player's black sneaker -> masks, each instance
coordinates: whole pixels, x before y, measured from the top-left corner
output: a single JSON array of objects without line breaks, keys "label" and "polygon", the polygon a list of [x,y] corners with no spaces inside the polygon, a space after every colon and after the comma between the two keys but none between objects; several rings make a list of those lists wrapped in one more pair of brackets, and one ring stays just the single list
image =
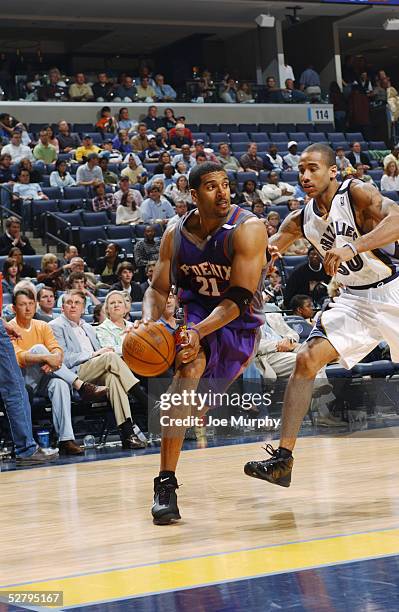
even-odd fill
[{"label": "player's black sneaker", "polygon": [[170,477],[162,478],[158,476],[154,480],[154,502],[152,509],[153,523],[159,525],[166,525],[172,523],[177,520],[181,519],[177,503],[176,489],[180,488],[175,477]]},{"label": "player's black sneaker", "polygon": [[263,461],[249,461],[244,467],[244,472],[249,476],[267,481],[284,487],[289,487],[291,482],[291,475],[293,463],[293,456],[282,458],[280,449],[275,449],[268,443],[264,449],[271,455],[271,458]]}]

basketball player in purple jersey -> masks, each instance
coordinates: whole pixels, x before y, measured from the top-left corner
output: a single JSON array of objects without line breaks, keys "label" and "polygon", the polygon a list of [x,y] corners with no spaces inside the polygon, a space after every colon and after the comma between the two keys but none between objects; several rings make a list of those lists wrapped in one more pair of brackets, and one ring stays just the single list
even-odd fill
[{"label": "basketball player in purple jersey", "polygon": [[307,238],[323,258],[326,271],[343,285],[343,289],[328,309],[322,313],[308,339],[297,354],[296,365],[286,390],[282,414],[282,429],[279,448],[275,450],[268,444],[266,449],[272,457],[262,461],[249,461],[243,469],[247,475],[286,487],[290,486],[293,461],[292,453],[301,424],[310,404],[314,379],[320,368],[338,359],[344,367],[350,369],[384,340],[389,344],[393,361],[399,361],[399,220],[399,206],[384,196],[374,187],[359,180],[345,180],[340,185],[337,180],[337,169],[334,151],[324,144],[312,144],[302,153],[299,165],[299,181],[311,199],[302,210],[294,211],[283,222],[271,241],[282,254],[299,237]]},{"label": "basketball player in purple jersey", "polygon": [[[170,389],[171,393],[196,390],[199,383],[209,391],[221,391],[220,380],[227,386],[239,375],[256,351],[259,328],[264,321],[261,292],[266,264],[267,235],[265,225],[251,213],[231,204],[228,176],[220,165],[212,162],[207,162],[192,169],[189,177],[192,197],[197,208],[188,213],[172,228],[166,231],[162,240],[159,259],[151,283],[144,296],[142,321],[135,324],[157,321],[163,312],[172,284],[177,286],[181,303],[184,307],[187,330],[175,363],[176,372]],[[164,525],[180,519],[176,493],[178,487],[175,472],[185,434],[185,427],[171,425],[162,429],[161,464],[159,476],[154,480],[154,503],[152,509],[154,523]],[[185,406],[183,401],[168,412],[169,420],[198,414],[196,406]]]}]

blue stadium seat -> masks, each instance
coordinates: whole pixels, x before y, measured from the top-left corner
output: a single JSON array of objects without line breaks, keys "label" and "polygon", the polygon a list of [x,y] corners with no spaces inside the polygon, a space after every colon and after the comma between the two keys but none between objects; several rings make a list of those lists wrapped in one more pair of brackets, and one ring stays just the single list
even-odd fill
[{"label": "blue stadium seat", "polygon": [[71,160],[72,158],[72,153],[59,153],[58,155],[58,159],[61,161],[65,161],[67,162]]},{"label": "blue stadium seat", "polygon": [[372,150],[387,150],[388,148],[384,141],[369,141],[369,149]]},{"label": "blue stadium seat", "polygon": [[130,225],[108,225],[106,229],[107,233],[109,239],[117,239],[132,238],[135,236],[134,227]]},{"label": "blue stadium seat", "polygon": [[334,129],[334,124],[330,123],[322,123],[320,124],[315,124],[314,127],[314,131],[317,132],[332,132]]},{"label": "blue stadium seat", "polygon": [[309,132],[308,135],[309,141],[313,143],[327,143],[326,137],[324,133],[325,132]]},{"label": "blue stadium seat", "polygon": [[247,171],[243,171],[241,172],[236,172],[237,180],[242,183],[250,179],[257,181],[255,182],[258,182],[258,178],[255,172]]},{"label": "blue stadium seat", "polygon": [[268,142],[269,140],[268,134],[265,132],[261,132],[255,133],[257,132],[252,132],[249,134],[251,141],[259,143],[260,142]]},{"label": "blue stadium seat", "polygon": [[296,127],[295,124],[292,123],[284,124],[283,123],[278,125],[278,131],[281,132],[285,132],[287,133],[296,131]]},{"label": "blue stadium seat", "polygon": [[314,131],[314,127],[312,123],[297,123],[296,126],[296,130],[299,132],[303,132],[307,133],[312,132]]},{"label": "blue stadium seat", "polygon": [[397,202],[399,201],[399,192],[397,191],[383,191],[381,192],[383,196]]},{"label": "blue stadium seat", "polygon": [[32,266],[36,271],[40,271],[41,269],[41,262],[43,255],[25,255],[24,258],[24,262],[28,265]]},{"label": "blue stadium seat", "polygon": [[284,156],[284,155],[288,154],[288,142],[286,141],[281,141],[283,142],[279,142],[275,143],[277,147],[277,149],[280,155]]},{"label": "blue stadium seat", "polygon": [[266,213],[272,212],[276,212],[280,215],[280,219],[282,220],[286,218],[290,212],[288,208],[285,204],[282,204],[280,205],[271,206],[267,207]]},{"label": "blue stadium seat", "polygon": [[192,132],[193,139],[196,140],[201,139],[205,141],[206,143],[209,139],[207,133],[200,131],[196,132]]},{"label": "blue stadium seat", "polygon": [[44,187],[43,189],[43,193],[48,196],[49,199],[54,200],[61,199],[63,196],[61,189],[57,187]]},{"label": "blue stadium seat", "polygon": [[[113,239],[111,243],[116,244],[122,249],[129,255],[133,255],[133,252],[135,241],[129,238],[125,238],[121,239]],[[107,242],[110,243],[110,241],[108,238]]]},{"label": "blue stadium seat", "polygon": [[286,132],[269,132],[270,141],[277,144],[279,142],[288,142],[288,137]]},{"label": "blue stadium seat", "polygon": [[50,179],[49,175],[45,175],[47,174],[43,175],[42,174],[42,179],[39,184],[42,188],[46,187],[50,187],[50,183],[49,179]]},{"label": "blue stadium seat", "polygon": [[79,227],[79,238],[81,244],[85,244],[99,240],[107,241],[108,240],[105,229],[104,227],[95,226],[93,227]]},{"label": "blue stadium seat", "polygon": [[231,150],[236,154],[242,154],[247,152],[248,144],[249,143],[244,143],[238,142],[240,143],[232,143],[230,146]]},{"label": "blue stadium seat", "polygon": [[81,209],[84,208],[85,202],[85,200],[79,199],[63,199],[58,202],[58,208],[60,212],[71,212],[77,209]]},{"label": "blue stadium seat", "polygon": [[283,171],[280,177],[282,181],[287,182],[298,182],[298,172],[296,171]]},{"label": "blue stadium seat", "polygon": [[367,363],[360,363],[352,368],[352,372],[353,376],[358,377],[358,376],[362,377],[366,376],[377,377],[384,377],[392,375],[395,371],[395,366],[391,361],[387,360],[380,360]]},{"label": "blue stadium seat", "polygon": [[229,136],[227,133],[223,132],[219,132],[215,133],[216,132],[210,132],[209,134],[211,142],[214,143],[226,142],[229,143]]},{"label": "blue stadium seat", "polygon": [[347,141],[351,142],[358,141],[363,141],[365,140],[363,134],[360,132],[346,132],[346,137]]},{"label": "blue stadium seat", "polygon": [[154,174],[154,170],[157,164],[158,163],[144,163],[143,165],[144,167],[147,171],[150,176],[151,176]]},{"label": "blue stadium seat", "polygon": [[260,132],[264,132],[268,133],[271,132],[275,132],[277,131],[277,127],[276,124],[270,123],[262,123],[258,124],[258,131]]},{"label": "blue stadium seat", "polygon": [[41,131],[39,130],[45,129],[48,127],[48,123],[30,123],[29,126],[29,132],[37,133],[37,134]]},{"label": "blue stadium seat", "polygon": [[100,212],[83,212],[82,215],[84,225],[88,227],[101,226],[106,226],[109,222],[109,218],[105,210]]},{"label": "blue stadium seat", "polygon": [[[60,219],[66,223],[67,223],[74,227],[79,227],[82,225],[82,221],[81,212],[83,211],[77,210],[74,211],[69,213],[65,213],[57,212],[56,215],[56,219]],[[59,224],[59,227],[63,227],[61,226],[65,224]]]},{"label": "blue stadium seat", "polygon": [[191,124],[186,124],[186,128],[190,130],[191,132],[195,132],[199,131],[199,125],[197,124],[189,123]]},{"label": "blue stadium seat", "polygon": [[142,309],[142,302],[132,302],[131,306],[131,310],[141,311]]},{"label": "blue stadium seat", "polygon": [[258,127],[257,124],[251,123],[242,123],[244,124],[239,124],[239,131],[242,132],[248,133],[251,132],[256,132],[258,131]]},{"label": "blue stadium seat", "polygon": [[339,142],[346,141],[346,138],[343,132],[327,132],[327,137],[329,141],[329,142],[334,143]]},{"label": "blue stadium seat", "polygon": [[90,135],[95,145],[101,146],[103,142],[103,138],[102,133],[96,132],[88,132],[88,135]]},{"label": "blue stadium seat", "polygon": [[298,141],[302,141],[306,142],[308,141],[308,137],[307,133],[302,131],[297,131],[299,132],[288,132],[288,136],[290,140]]},{"label": "blue stadium seat", "polygon": [[219,129],[217,124],[200,124],[199,127],[199,132],[204,132],[208,134],[208,133],[213,132],[217,132],[218,130]]},{"label": "blue stadium seat", "polygon": [[298,153],[302,153],[311,143],[308,142],[310,141],[297,141],[297,149]]},{"label": "blue stadium seat", "polygon": [[382,168],[378,168],[376,169],[370,169],[367,173],[371,176],[374,181],[380,181],[383,175],[383,170]]},{"label": "blue stadium seat", "polygon": [[[133,227],[134,231],[134,235],[138,238],[144,238],[144,232],[146,225],[147,224],[138,224],[134,226]],[[156,237],[161,237],[163,232],[162,226],[159,224],[154,224],[155,234]]]},{"label": "blue stadium seat", "polygon": [[88,192],[85,186],[74,186],[72,187],[65,187],[64,190],[64,199],[87,199],[88,197]]},{"label": "blue stadium seat", "polygon": [[239,132],[239,126],[236,124],[228,124],[222,123],[220,124],[219,125],[219,130],[230,134],[232,132]]},{"label": "blue stadium seat", "polygon": [[95,126],[91,123],[76,123],[72,125],[72,132],[84,134],[82,133],[89,133],[93,132]]},{"label": "blue stadium seat", "polygon": [[244,143],[249,142],[249,139],[247,134],[242,132],[237,132],[239,133],[232,132],[231,134],[230,132],[230,137],[231,143]]}]

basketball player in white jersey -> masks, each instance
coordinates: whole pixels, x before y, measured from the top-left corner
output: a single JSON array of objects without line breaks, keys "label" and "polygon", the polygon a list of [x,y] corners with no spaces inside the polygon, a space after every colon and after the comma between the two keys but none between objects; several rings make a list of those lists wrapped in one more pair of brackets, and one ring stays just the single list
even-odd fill
[{"label": "basketball player in white jersey", "polygon": [[324,144],[310,145],[302,154],[299,163],[299,181],[311,199],[303,210],[294,211],[283,221],[277,234],[270,239],[282,254],[297,238],[306,237],[318,251],[324,260],[325,271],[345,286],[343,290],[321,317],[297,355],[296,366],[286,389],[282,415],[282,429],[279,448],[275,450],[268,444],[266,448],[271,457],[263,461],[252,461],[246,464],[244,470],[247,475],[286,487],[290,486],[293,461],[292,453],[301,424],[310,404],[314,379],[319,369],[332,361],[338,361],[349,370],[384,339],[390,345],[392,361],[399,361],[399,248],[396,243],[399,239],[399,205],[381,195],[375,187],[355,179],[346,180],[340,185],[337,180],[337,168],[333,150]]}]

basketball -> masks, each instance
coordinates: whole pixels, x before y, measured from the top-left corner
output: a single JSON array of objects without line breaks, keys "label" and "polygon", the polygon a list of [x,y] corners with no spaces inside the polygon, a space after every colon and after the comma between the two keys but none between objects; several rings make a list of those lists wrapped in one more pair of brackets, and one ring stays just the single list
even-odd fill
[{"label": "basketball", "polygon": [[136,329],[131,329],[127,334],[123,342],[122,351],[123,357],[127,365],[133,372],[139,375],[148,377],[160,375],[168,369],[173,364],[175,357],[175,343],[174,338],[161,323],[151,322],[146,326],[142,325]]}]

